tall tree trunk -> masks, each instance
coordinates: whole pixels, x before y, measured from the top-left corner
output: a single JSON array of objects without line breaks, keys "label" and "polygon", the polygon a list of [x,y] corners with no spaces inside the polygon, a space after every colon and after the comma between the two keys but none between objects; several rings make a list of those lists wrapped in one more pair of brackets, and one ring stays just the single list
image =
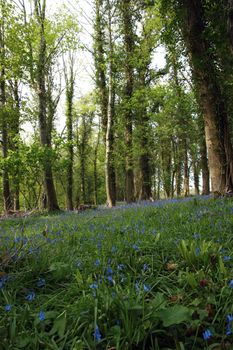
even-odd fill
[{"label": "tall tree trunk", "polygon": [[100,124],[99,127],[98,133],[97,137],[97,140],[95,145],[94,154],[94,187],[94,204],[97,205],[98,203],[98,176],[97,167],[98,153],[100,138]]},{"label": "tall tree trunk", "polygon": [[134,37],[132,21],[131,4],[131,0],[121,0],[121,4],[123,24],[124,45],[125,51],[125,75],[126,81],[124,97],[125,99],[125,109],[124,113],[125,125],[125,136],[126,158],[126,178],[125,182],[126,190],[126,199],[127,203],[135,202],[134,191],[134,174],[133,167],[134,169],[133,152],[133,113],[131,104],[131,100],[133,95],[134,79],[134,68],[133,64],[134,46]]},{"label": "tall tree trunk", "polygon": [[[48,134],[48,128],[47,113],[46,108],[47,104],[46,89],[46,68],[47,64],[46,59],[46,50],[47,52],[44,24],[45,26],[45,18],[46,0],[41,4],[39,0],[34,0],[35,8],[38,24],[40,27],[40,33],[39,52],[37,72],[37,92],[39,103],[38,109],[39,119],[40,138],[41,146],[46,150],[51,148],[50,141],[52,136]],[[55,188],[53,179],[52,168],[52,163],[49,154],[44,161],[43,167],[44,185],[45,195],[46,193],[47,209],[50,211],[59,210]]]},{"label": "tall tree trunk", "polygon": [[115,108],[115,93],[114,70],[114,58],[113,53],[114,55],[113,49],[112,26],[111,9],[109,0],[107,1],[108,8],[108,19],[109,53],[109,78],[108,101],[107,117],[106,140],[106,144],[105,167],[106,189],[107,199],[107,204],[110,208],[116,205],[116,179],[114,159],[114,132],[113,128],[114,124]]},{"label": "tall tree trunk", "polygon": [[201,160],[202,178],[202,195],[209,195],[210,191],[210,177],[208,163],[207,151],[205,139],[203,134],[203,138],[202,138],[200,151],[201,155]]},{"label": "tall tree trunk", "polygon": [[69,76],[66,76],[66,122],[67,132],[68,154],[67,177],[67,186],[66,190],[67,204],[67,209],[72,211],[73,209],[73,164],[74,160],[73,137],[73,108],[74,86],[74,79],[73,64],[73,60],[71,60],[70,65],[70,71]]},{"label": "tall tree trunk", "polygon": [[103,135],[104,145],[106,141],[107,120],[108,102],[108,91],[106,81],[106,64],[104,54],[105,54],[104,47],[105,38],[104,35],[104,29],[102,16],[101,11],[103,3],[103,0],[95,0],[95,10],[96,14],[95,21],[95,48],[94,57],[96,72],[96,84],[99,92],[100,98],[101,120]]},{"label": "tall tree trunk", "polygon": [[181,142],[179,139],[177,143],[176,161],[176,193],[177,197],[179,197],[181,196],[182,188],[182,164],[181,149]]},{"label": "tall tree trunk", "polygon": [[184,141],[184,195],[185,197],[189,196],[189,170],[188,153],[188,143],[186,138]]},{"label": "tall tree trunk", "polygon": [[[15,111],[14,128],[13,126],[14,132],[14,138],[15,136],[14,145],[13,147],[19,159],[19,143],[20,131],[19,127],[20,123],[20,102],[18,86],[18,81],[16,80],[15,79],[13,88],[15,107]],[[20,193],[20,174],[19,163],[17,163],[16,170],[14,176],[14,210],[18,211],[20,208],[20,201],[19,197]]]},{"label": "tall tree trunk", "polygon": [[229,122],[225,103],[218,80],[214,61],[211,56],[211,46],[209,42],[206,38],[206,26],[203,7],[201,0],[180,0],[182,7],[182,13],[184,16],[183,28],[184,38],[188,49],[193,70],[193,76],[199,93],[200,101],[204,116],[205,122],[205,131],[209,162],[212,191],[216,191],[222,193],[233,188],[232,147],[229,135]]},{"label": "tall tree trunk", "polygon": [[[4,6],[1,2],[1,13],[0,36],[0,62],[1,66],[0,71],[0,108],[1,118],[2,140],[2,152],[3,160],[7,159],[8,153],[8,136],[7,117],[5,107],[6,109],[6,94],[5,71],[5,44],[4,21]],[[12,203],[9,178],[8,170],[6,164],[4,164],[2,171],[3,193],[4,209],[7,213],[12,207]]]}]

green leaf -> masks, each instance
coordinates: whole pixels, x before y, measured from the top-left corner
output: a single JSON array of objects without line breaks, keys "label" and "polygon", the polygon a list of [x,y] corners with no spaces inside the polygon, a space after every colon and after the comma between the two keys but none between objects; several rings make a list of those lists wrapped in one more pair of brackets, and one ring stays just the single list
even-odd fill
[{"label": "green leaf", "polygon": [[156,312],[156,314],[162,321],[164,326],[167,327],[171,326],[172,325],[179,324],[184,322],[191,321],[192,310],[188,309],[188,308],[181,305],[174,305],[176,306],[172,307]]}]

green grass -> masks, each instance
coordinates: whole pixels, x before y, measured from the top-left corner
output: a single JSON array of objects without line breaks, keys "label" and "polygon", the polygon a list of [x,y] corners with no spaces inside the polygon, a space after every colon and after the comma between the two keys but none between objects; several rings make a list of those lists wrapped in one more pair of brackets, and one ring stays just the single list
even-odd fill
[{"label": "green grass", "polygon": [[[1,221],[0,238],[1,266],[0,275],[0,350],[11,349],[70,349],[74,350],[89,349],[150,350],[161,349],[233,349],[233,324],[228,317],[233,314],[233,285],[230,284],[233,279],[233,202],[229,199],[195,199],[188,201],[174,201],[120,208],[90,211],[83,214],[65,214]],[[203,333],[209,330],[212,335],[208,340],[203,340]],[[44,311],[45,320],[39,320],[39,311]],[[6,305],[10,305],[10,311],[6,311]]]}]

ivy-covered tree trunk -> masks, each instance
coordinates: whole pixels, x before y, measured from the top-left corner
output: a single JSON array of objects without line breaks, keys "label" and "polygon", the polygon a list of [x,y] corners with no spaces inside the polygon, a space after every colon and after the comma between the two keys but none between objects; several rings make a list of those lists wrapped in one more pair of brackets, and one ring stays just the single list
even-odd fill
[{"label": "ivy-covered tree trunk", "polygon": [[43,147],[46,154],[44,161],[43,168],[44,184],[44,188],[46,196],[46,204],[49,211],[59,210],[55,188],[53,179],[52,168],[52,163],[50,154],[51,146],[50,144],[51,136],[48,132],[48,127],[47,112],[46,108],[47,104],[46,91],[46,68],[48,63],[46,61],[46,49],[45,24],[45,17],[46,1],[44,0],[42,4],[39,0],[34,0],[36,16],[39,28],[40,28],[39,49],[38,59],[37,74],[37,94],[39,103],[38,110],[39,122],[40,138],[41,146]]},{"label": "ivy-covered tree trunk", "polygon": [[[5,78],[6,80],[5,73],[5,49],[4,26],[4,6],[1,1],[1,15],[0,22],[1,20],[0,27],[0,66],[1,64],[0,71],[0,121],[1,125],[2,137],[1,143],[3,160],[6,160],[8,153],[8,129],[7,125],[6,102],[6,85]],[[12,207],[12,201],[11,196],[9,176],[7,166],[5,163],[2,170],[3,195],[4,209],[7,213]]]},{"label": "ivy-covered tree trunk", "polygon": [[185,40],[190,57],[193,72],[193,76],[199,93],[199,100],[204,115],[205,123],[205,131],[208,154],[212,191],[223,193],[227,190],[233,190],[232,147],[229,135],[229,122],[227,112],[227,108],[221,90],[216,72],[215,62],[211,56],[211,46],[209,41],[206,37],[206,26],[203,6],[200,0],[181,0],[183,21],[182,28]]},{"label": "ivy-covered tree trunk", "polygon": [[68,162],[66,171],[67,175],[67,184],[66,191],[67,205],[67,209],[72,211],[73,209],[73,166],[74,158],[73,135],[73,108],[74,86],[74,80],[73,63],[73,59],[70,63],[70,71],[69,76],[66,76],[66,120],[67,134],[67,138]]},{"label": "ivy-covered tree trunk", "polygon": [[201,159],[202,181],[202,195],[209,195],[210,191],[210,177],[208,163],[207,151],[205,137],[204,139],[204,134],[201,141],[200,149]]},{"label": "ivy-covered tree trunk", "polygon": [[188,152],[188,142],[186,138],[184,141],[184,195],[186,198],[189,194],[189,169]]},{"label": "ivy-covered tree trunk", "polygon": [[125,59],[124,63],[126,84],[125,83],[124,100],[124,109],[125,131],[126,164],[125,194],[127,203],[135,202],[134,189],[134,174],[133,167],[134,169],[133,152],[133,119],[132,100],[134,84],[134,67],[133,63],[134,47],[134,37],[132,17],[131,6],[132,5],[131,0],[121,0],[120,4],[122,14],[123,26],[124,48]]},{"label": "ivy-covered tree trunk", "polygon": [[[14,139],[13,142],[13,149],[16,153],[17,154],[17,158],[19,158],[19,148],[20,128],[20,101],[19,92],[18,81],[14,79],[13,86],[14,101],[15,107],[14,105],[15,112],[15,116],[13,124]],[[14,176],[14,210],[18,211],[20,208],[20,168],[19,163],[17,163]]]},{"label": "ivy-covered tree trunk", "polygon": [[113,128],[114,124],[115,108],[115,93],[114,70],[114,55],[113,57],[114,51],[112,33],[112,25],[111,10],[109,1],[107,1],[108,9],[108,20],[109,54],[109,73],[108,102],[107,117],[106,140],[105,168],[106,193],[107,195],[107,204],[110,208],[116,205],[116,179],[114,159],[114,132]]}]

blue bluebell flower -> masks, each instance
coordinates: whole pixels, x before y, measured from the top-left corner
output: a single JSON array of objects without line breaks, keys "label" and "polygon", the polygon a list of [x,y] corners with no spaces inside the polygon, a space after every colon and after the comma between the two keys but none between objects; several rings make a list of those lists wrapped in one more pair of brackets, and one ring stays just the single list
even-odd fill
[{"label": "blue bluebell flower", "polygon": [[45,280],[46,279],[42,279],[40,278],[37,283],[37,286],[41,288],[42,287],[44,287],[46,283]]},{"label": "blue bluebell flower", "polygon": [[149,285],[145,284],[143,284],[143,288],[144,292],[148,292],[152,289],[151,288]]},{"label": "blue bluebell flower", "polygon": [[8,312],[12,311],[11,310],[11,305],[7,304],[5,307],[5,311]]},{"label": "blue bluebell flower", "polygon": [[94,283],[89,286],[91,289],[97,289],[98,288],[98,284],[96,283]]},{"label": "blue bluebell flower", "polygon": [[229,287],[232,288],[233,288],[233,280],[231,280],[229,284]]},{"label": "blue bluebell flower", "polygon": [[228,314],[227,317],[227,322],[229,323],[233,321],[233,317],[232,314]]},{"label": "blue bluebell flower", "polygon": [[96,325],[95,330],[93,336],[94,334],[94,339],[97,343],[98,342],[102,339],[102,336],[99,329],[98,325]]},{"label": "blue bluebell flower", "polygon": [[115,284],[114,283],[112,275],[107,275],[109,276],[106,276],[107,281],[111,283],[111,284]]},{"label": "blue bluebell flower", "polygon": [[197,256],[201,255],[200,254],[200,248],[197,247],[195,250],[196,257]]},{"label": "blue bluebell flower", "polygon": [[38,315],[38,317],[40,321],[44,321],[45,319],[45,312],[44,311],[40,311]]},{"label": "blue bluebell flower", "polygon": [[31,292],[24,298],[28,301],[33,301],[34,300],[36,296],[35,292]]},{"label": "blue bluebell flower", "polygon": [[145,263],[143,266],[143,270],[144,272],[148,270],[149,268],[148,264]]},{"label": "blue bluebell flower", "polygon": [[100,260],[98,259],[96,259],[95,264],[95,266],[99,266],[100,264]]},{"label": "blue bluebell flower", "polygon": [[203,332],[203,336],[204,340],[209,340],[212,336],[212,332],[208,329]]},{"label": "blue bluebell flower", "polygon": [[106,275],[112,275],[113,273],[113,269],[109,266],[108,266],[106,271]]},{"label": "blue bluebell flower", "polygon": [[139,251],[139,247],[135,244],[133,244],[132,247],[135,251]]},{"label": "blue bluebell flower", "polygon": [[118,264],[117,269],[121,271],[122,270],[124,269],[124,264]]},{"label": "blue bluebell flower", "polygon": [[4,286],[4,282],[1,278],[0,280],[0,288],[1,290]]},{"label": "blue bluebell flower", "polygon": [[224,256],[223,258],[224,262],[225,260],[226,262],[231,260],[231,257],[229,256]]}]

